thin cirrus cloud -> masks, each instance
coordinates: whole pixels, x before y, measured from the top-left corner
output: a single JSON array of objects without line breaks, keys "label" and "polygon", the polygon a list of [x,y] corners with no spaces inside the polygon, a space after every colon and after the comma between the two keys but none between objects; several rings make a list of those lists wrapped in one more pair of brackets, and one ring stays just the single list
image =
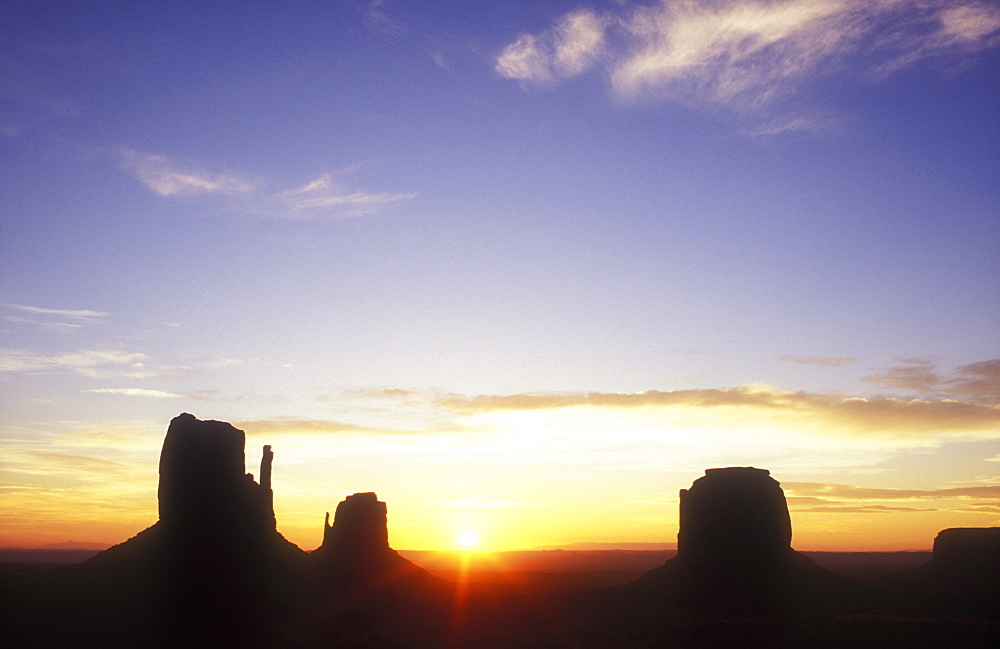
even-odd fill
[{"label": "thin cirrus cloud", "polygon": [[830,366],[843,366],[855,364],[860,360],[852,357],[828,357],[802,356],[787,354],[782,356],[778,359],[781,363]]},{"label": "thin cirrus cloud", "polygon": [[535,393],[508,395],[446,395],[436,400],[439,408],[463,414],[473,414],[504,411],[532,411],[571,408],[624,409],[647,408],[669,414],[672,410],[681,413],[693,408],[708,417],[715,411],[721,422],[732,415],[726,411],[737,408],[742,416],[777,423],[794,421],[845,434],[879,434],[891,436],[923,436],[950,433],[981,433],[995,435],[1000,425],[1000,406],[957,400],[904,399],[887,397],[848,398],[832,395],[781,391],[753,386],[731,388],[664,391],[653,390],[637,393]]},{"label": "thin cirrus cloud", "polygon": [[417,193],[374,193],[358,190],[354,190],[335,180],[333,174],[325,174],[299,187],[270,196],[261,206],[261,212],[268,215],[297,220],[316,220],[359,216],[375,212],[391,204],[415,198]]},{"label": "thin cirrus cloud", "polygon": [[380,437],[398,437],[445,434],[456,432],[454,428],[443,428],[433,425],[420,425],[403,427],[379,426],[365,426],[337,420],[302,419],[294,417],[271,419],[235,421],[233,425],[249,434],[260,435],[316,436],[335,435],[357,436],[369,438]]},{"label": "thin cirrus cloud", "polygon": [[402,32],[406,30],[405,26],[397,20],[391,17],[384,7],[385,3],[384,0],[370,0],[365,12],[365,19],[368,25],[369,25],[379,32],[387,34],[394,34]]},{"label": "thin cirrus cloud", "polygon": [[151,191],[163,197],[178,196],[193,196],[203,194],[234,194],[250,192],[255,189],[255,184],[231,174],[214,174],[181,164],[163,155],[143,153],[128,148],[118,153],[122,166]]},{"label": "thin cirrus cloud", "polygon": [[172,378],[188,374],[193,371],[192,367],[163,365],[151,363],[148,354],[118,350],[82,350],[57,354],[43,354],[28,350],[4,348],[0,351],[0,374],[9,373],[43,374],[48,373],[70,373],[94,379],[116,380],[123,379]]},{"label": "thin cirrus cloud", "polygon": [[132,472],[131,467],[126,464],[105,459],[87,456],[32,450],[27,450],[23,453],[30,458],[30,465],[34,467],[47,467],[51,470],[69,470],[97,474],[103,476],[111,475],[116,476],[128,475]]},{"label": "thin cirrus cloud", "polygon": [[295,220],[326,220],[359,216],[374,213],[390,205],[416,197],[417,193],[374,193],[352,187],[334,177],[347,175],[350,170],[334,174],[324,174],[300,186],[280,192],[267,191],[260,182],[252,181],[233,174],[212,173],[158,154],[150,154],[127,149],[118,152],[118,157],[123,168],[155,194],[164,197],[188,197],[218,195],[226,197],[233,208],[249,213],[268,217]]},{"label": "thin cirrus cloud", "polygon": [[300,419],[291,417],[277,419],[236,421],[233,425],[238,428],[252,434],[331,434],[354,433],[369,433],[394,432],[362,426],[340,421],[327,420]]},{"label": "thin cirrus cloud", "polygon": [[183,398],[181,395],[153,389],[127,388],[100,388],[98,389],[89,389],[84,391],[88,393],[117,395],[165,399],[176,399]]},{"label": "thin cirrus cloud", "polygon": [[1000,359],[992,359],[959,366],[950,373],[942,372],[931,358],[900,358],[896,364],[864,379],[868,382],[892,389],[901,389],[941,398],[964,398],[987,404],[1000,404]]},{"label": "thin cirrus cloud", "polygon": [[0,306],[32,314],[65,318],[82,322],[92,322],[110,315],[108,312],[97,311],[93,310],[81,310],[55,309],[16,304],[2,304]]},{"label": "thin cirrus cloud", "polygon": [[929,490],[889,488],[867,488],[841,484],[802,482],[782,482],[783,488],[798,497],[806,497],[821,498],[825,500],[867,501],[910,500],[953,498],[962,498],[982,500],[1000,500],[1000,486],[984,486],[948,488]]},{"label": "thin cirrus cloud", "polygon": [[796,503],[794,499],[790,499],[789,506],[793,511],[805,513],[829,513],[852,514],[881,513],[904,512],[921,512],[938,511],[938,508],[922,508],[880,505],[831,505],[821,504],[806,506],[801,503]]},{"label": "thin cirrus cloud", "polygon": [[600,66],[616,98],[627,102],[643,99],[672,102],[744,116],[756,116],[760,133],[815,128],[823,121],[802,112],[779,114],[776,103],[802,90],[813,79],[843,71],[867,80],[879,79],[913,63],[933,57],[963,57],[999,45],[1000,7],[972,0],[949,0],[849,2],[844,0],[721,0],[717,2],[661,2],[651,5],[624,4],[605,13],[581,8],[558,19],[553,27],[538,34],[524,34],[505,47],[496,60],[495,71],[502,76],[534,85],[574,76]]},{"label": "thin cirrus cloud", "polygon": [[0,306],[9,312],[2,317],[9,322],[22,323],[36,326],[48,331],[59,332],[67,332],[79,329],[85,325],[97,323],[110,314],[102,311],[89,310],[56,309],[17,304],[5,303]]},{"label": "thin cirrus cloud", "polygon": [[[932,490],[882,488],[868,488],[837,484],[801,482],[782,482],[790,508],[797,512],[812,513],[875,513],[936,511],[943,508],[952,510],[975,511],[995,511],[1000,500],[1000,486],[983,486],[936,489]],[[936,504],[944,500],[951,501],[934,507],[914,507],[899,505],[900,501],[925,504]],[[894,504],[886,505],[879,502],[889,502]],[[969,503],[971,501],[995,501]]]},{"label": "thin cirrus cloud", "polygon": [[147,358],[145,354],[134,352],[95,350],[85,350],[52,355],[38,354],[27,350],[7,349],[0,349],[0,372],[41,372],[57,369],[65,369],[84,374],[97,372],[104,368],[126,366],[134,367],[138,364],[143,364]]}]

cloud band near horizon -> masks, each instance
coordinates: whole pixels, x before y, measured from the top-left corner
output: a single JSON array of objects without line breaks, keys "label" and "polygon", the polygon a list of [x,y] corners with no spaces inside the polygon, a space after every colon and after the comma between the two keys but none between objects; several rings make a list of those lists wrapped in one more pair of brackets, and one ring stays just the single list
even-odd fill
[{"label": "cloud band near horizon", "polygon": [[733,388],[662,391],[653,390],[639,393],[598,393],[483,395],[471,397],[452,395],[440,398],[439,404],[442,408],[465,414],[521,410],[549,410],[580,407],[622,409],[645,408],[697,408],[702,409],[741,408],[765,417],[770,414],[778,417],[790,415],[798,419],[812,419],[833,425],[851,433],[926,434],[943,431],[960,432],[996,432],[1000,426],[1000,406],[948,400],[907,399],[888,397],[857,398],[795,392],[785,392],[751,386]]}]

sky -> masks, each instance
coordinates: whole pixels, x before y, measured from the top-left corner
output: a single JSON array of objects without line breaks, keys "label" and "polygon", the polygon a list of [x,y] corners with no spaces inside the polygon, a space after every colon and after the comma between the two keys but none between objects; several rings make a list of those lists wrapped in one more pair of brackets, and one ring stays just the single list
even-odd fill
[{"label": "sky", "polygon": [[496,550],[595,543],[670,543],[676,540],[678,493],[712,466],[766,467],[786,491],[798,550],[927,550],[941,528],[1000,526],[1000,4],[975,0],[436,1],[63,3],[13,0],[0,10],[0,547],[119,543],[156,521],[157,461],[166,426],[179,413],[230,422],[247,432],[247,471],[257,474],[261,445],[272,444],[278,530],[305,550],[320,545],[324,514],[350,493],[374,490],[388,505],[390,543],[397,549],[453,549],[460,538]]}]

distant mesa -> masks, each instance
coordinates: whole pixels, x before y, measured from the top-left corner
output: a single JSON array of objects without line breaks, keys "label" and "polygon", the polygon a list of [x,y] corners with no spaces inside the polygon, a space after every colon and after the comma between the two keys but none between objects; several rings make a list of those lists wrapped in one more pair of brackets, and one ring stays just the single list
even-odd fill
[{"label": "distant mesa", "polygon": [[[991,577],[1000,577],[1000,527],[990,528],[952,528],[943,530],[935,537],[932,562],[938,569],[985,580]],[[993,585],[1000,585],[1000,579],[991,579]]]},{"label": "distant mesa", "polygon": [[390,547],[388,539],[387,506],[372,492],[362,492],[348,496],[336,507],[333,525],[330,524],[330,513],[326,514],[322,545],[310,554],[314,564],[330,585],[359,586],[375,590],[392,586],[435,586],[439,580],[400,555]]},{"label": "distant mesa", "polygon": [[377,558],[391,551],[388,540],[387,515],[387,506],[371,491],[347,496],[336,508],[333,525],[330,524],[330,516],[328,511],[324,524],[323,542],[314,554],[334,556],[339,555],[347,555],[358,559]]},{"label": "distant mesa", "polygon": [[768,470],[750,467],[710,468],[687,489],[680,490],[680,524],[677,556],[642,577],[635,585],[638,590],[664,597],[680,607],[731,612],[759,613],[808,606],[822,600],[824,605],[850,587],[849,583],[819,566],[791,548],[792,528],[785,498],[779,483],[771,477]]},{"label": "distant mesa", "polygon": [[935,538],[932,559],[916,570],[911,586],[930,595],[933,613],[951,615],[971,615],[1000,618],[1000,527],[986,528],[954,528],[942,530]]}]

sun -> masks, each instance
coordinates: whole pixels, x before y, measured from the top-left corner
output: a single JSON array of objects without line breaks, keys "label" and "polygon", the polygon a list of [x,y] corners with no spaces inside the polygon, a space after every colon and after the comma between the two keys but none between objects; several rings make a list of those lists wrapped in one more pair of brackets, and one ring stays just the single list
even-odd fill
[{"label": "sun", "polygon": [[461,533],[456,540],[456,544],[466,549],[473,549],[479,545],[479,538],[477,533],[471,530],[466,530]]}]

